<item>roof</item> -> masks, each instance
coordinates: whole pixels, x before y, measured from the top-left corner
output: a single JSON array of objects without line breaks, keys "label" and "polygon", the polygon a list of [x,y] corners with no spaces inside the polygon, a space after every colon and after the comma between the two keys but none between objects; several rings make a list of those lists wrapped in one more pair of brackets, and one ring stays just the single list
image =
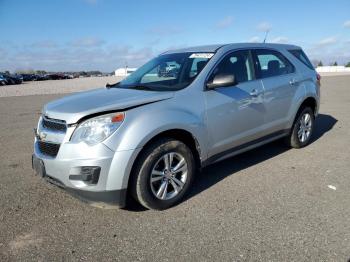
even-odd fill
[{"label": "roof", "polygon": [[291,49],[300,48],[300,47],[293,45],[286,44],[264,43],[233,43],[229,44],[222,44],[210,45],[200,46],[190,47],[174,50],[170,50],[162,54],[178,53],[189,52],[215,52],[219,49],[223,47],[227,47],[228,49],[241,48],[266,48],[287,49]]},{"label": "roof", "polygon": [[217,52],[215,51],[223,46],[223,44],[218,44],[216,45],[212,45],[198,46],[190,47],[179,49],[166,51],[164,54],[175,53],[192,52]]}]

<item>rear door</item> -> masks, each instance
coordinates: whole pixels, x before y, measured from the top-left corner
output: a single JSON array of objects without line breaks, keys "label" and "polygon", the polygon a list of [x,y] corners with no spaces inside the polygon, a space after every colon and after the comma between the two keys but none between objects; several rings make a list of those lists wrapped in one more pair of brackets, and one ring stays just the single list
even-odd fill
[{"label": "rear door", "polygon": [[209,82],[215,75],[222,74],[234,74],[237,81],[237,85],[226,87],[219,87],[213,90],[208,90],[204,93],[207,109],[207,123],[209,147],[209,157],[225,151],[250,141],[259,136],[259,131],[264,120],[263,95],[263,89],[261,81],[255,79],[254,68],[250,50],[241,50],[239,51],[234,51],[224,56],[222,60],[213,70],[209,78]]},{"label": "rear door", "polygon": [[267,113],[264,116],[264,126],[267,133],[283,130],[288,122],[288,114],[292,104],[293,98],[300,83],[300,78],[293,64],[281,53],[275,50],[265,49],[255,49],[253,53],[258,78],[261,79],[264,89],[264,105]]}]

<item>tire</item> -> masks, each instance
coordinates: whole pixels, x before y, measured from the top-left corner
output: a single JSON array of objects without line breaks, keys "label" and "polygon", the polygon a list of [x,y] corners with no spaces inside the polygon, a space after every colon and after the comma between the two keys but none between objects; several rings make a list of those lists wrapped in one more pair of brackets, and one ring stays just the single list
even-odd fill
[{"label": "tire", "polygon": [[[162,138],[146,147],[138,158],[133,169],[131,181],[131,194],[140,204],[149,209],[160,210],[166,209],[180,202],[189,189],[194,178],[195,168],[195,161],[191,150],[183,142],[170,138]],[[167,165],[166,161],[171,164]]]},{"label": "tire", "polygon": [[300,148],[304,147],[310,143],[314,128],[315,124],[315,119],[313,110],[309,107],[304,107],[299,110],[295,120],[292,127],[290,134],[286,139],[286,141],[287,145],[293,148]]}]

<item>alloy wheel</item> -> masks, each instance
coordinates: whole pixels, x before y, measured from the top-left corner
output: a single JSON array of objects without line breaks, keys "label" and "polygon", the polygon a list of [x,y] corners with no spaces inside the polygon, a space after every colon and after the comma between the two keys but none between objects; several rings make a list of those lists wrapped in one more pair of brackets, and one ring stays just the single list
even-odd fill
[{"label": "alloy wheel", "polygon": [[311,115],[308,113],[304,113],[300,119],[299,124],[298,134],[298,138],[301,143],[303,143],[308,140],[311,134],[312,128],[312,122]]},{"label": "alloy wheel", "polygon": [[169,152],[160,157],[152,169],[150,180],[151,190],[155,197],[161,200],[168,200],[173,198],[181,192],[187,180],[188,166],[185,158],[181,154],[173,152]]}]

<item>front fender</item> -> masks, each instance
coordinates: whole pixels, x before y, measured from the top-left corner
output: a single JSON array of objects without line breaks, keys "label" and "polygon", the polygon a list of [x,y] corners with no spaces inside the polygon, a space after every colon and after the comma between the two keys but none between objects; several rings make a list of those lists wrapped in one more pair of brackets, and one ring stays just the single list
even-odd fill
[{"label": "front fender", "polygon": [[207,153],[206,142],[206,130],[203,125],[204,121],[198,116],[191,112],[177,108],[162,109],[153,105],[149,105],[131,110],[126,113],[125,121],[115,134],[103,142],[108,147],[115,151],[115,156],[112,162],[108,183],[111,188],[127,188],[129,179],[133,164],[140,152],[147,142],[157,135],[165,131],[173,129],[181,129],[191,133],[198,143],[200,148],[201,158],[205,158]]},{"label": "front fender", "polygon": [[150,105],[143,107],[136,108],[127,112],[126,113],[125,121],[116,133],[105,141],[104,142],[108,147],[115,151],[120,151],[133,150],[142,147],[155,136],[165,131],[173,129],[181,129],[191,133],[198,143],[200,148],[201,153],[205,155],[206,151],[206,129],[204,125],[205,122],[203,118],[204,114],[197,115],[194,113],[179,107],[161,108],[161,103]]}]

